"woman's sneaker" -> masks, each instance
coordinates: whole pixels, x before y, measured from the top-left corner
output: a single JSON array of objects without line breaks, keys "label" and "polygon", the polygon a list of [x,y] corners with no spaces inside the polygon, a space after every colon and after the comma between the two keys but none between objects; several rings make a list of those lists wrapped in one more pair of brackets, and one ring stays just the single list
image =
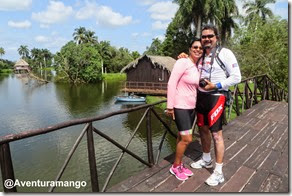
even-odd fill
[{"label": "woman's sneaker", "polygon": [[212,175],[204,182],[210,186],[217,186],[219,184],[224,182],[224,177],[222,172],[221,174],[216,171],[215,170],[212,174]]},{"label": "woman's sneaker", "polygon": [[214,167],[212,165],[212,160],[211,160],[208,162],[205,161],[201,158],[199,161],[195,162],[194,162],[190,165],[191,167],[196,169],[200,169],[204,167],[205,168],[210,168]]},{"label": "woman's sneaker", "polygon": [[192,176],[193,174],[193,172],[189,169],[185,167],[183,163],[181,164],[181,168],[183,172],[186,176]]},{"label": "woman's sneaker", "polygon": [[188,179],[188,175],[187,177],[183,171],[182,167],[180,166],[179,166],[175,168],[174,169],[173,164],[169,171],[174,175],[175,175],[175,177],[179,180],[184,181]]}]

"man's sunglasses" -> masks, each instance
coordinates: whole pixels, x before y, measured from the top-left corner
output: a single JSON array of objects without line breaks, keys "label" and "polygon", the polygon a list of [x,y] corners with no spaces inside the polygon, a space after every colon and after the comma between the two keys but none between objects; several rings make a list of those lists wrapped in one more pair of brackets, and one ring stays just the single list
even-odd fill
[{"label": "man's sunglasses", "polygon": [[203,49],[203,48],[198,46],[194,46],[191,48],[196,49],[204,50]]},{"label": "man's sunglasses", "polygon": [[216,35],[212,34],[208,34],[210,35],[202,35],[201,38],[204,39],[209,38],[210,39],[214,37]]}]

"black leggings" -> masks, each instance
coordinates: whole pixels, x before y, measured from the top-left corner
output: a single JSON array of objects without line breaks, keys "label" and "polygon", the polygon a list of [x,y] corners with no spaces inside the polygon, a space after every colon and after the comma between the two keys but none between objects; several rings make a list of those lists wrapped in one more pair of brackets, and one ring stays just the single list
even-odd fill
[{"label": "black leggings", "polygon": [[182,109],[174,108],[175,120],[177,127],[180,132],[190,130],[192,127],[194,121],[195,115],[195,109]]}]

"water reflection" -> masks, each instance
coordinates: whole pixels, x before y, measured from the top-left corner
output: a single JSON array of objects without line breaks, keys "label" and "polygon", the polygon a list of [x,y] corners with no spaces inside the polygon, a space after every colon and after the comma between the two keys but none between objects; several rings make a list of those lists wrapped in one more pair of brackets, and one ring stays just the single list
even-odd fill
[{"label": "water reflection", "polygon": [[[59,123],[70,120],[83,117],[92,117],[135,106],[137,104],[115,104],[115,96],[120,95],[121,82],[115,82],[73,86],[66,84],[56,84],[52,82],[42,85],[38,85],[30,80],[26,81],[12,74],[8,76],[0,76],[0,92],[1,113],[6,115],[0,115],[0,132],[1,136],[13,133],[18,133],[22,131],[46,127]],[[20,180],[54,180],[59,171],[76,139],[85,125],[78,125],[47,134],[34,137],[11,143],[11,149],[16,178]],[[95,127],[103,132],[123,145],[127,143],[143,114],[142,110],[115,116],[93,123]],[[87,145],[84,137],[73,157],[61,180],[85,180],[87,183],[87,187],[79,189],[69,188],[58,188],[54,191],[67,192],[90,192],[91,190],[87,156]],[[101,137],[95,134],[94,136],[96,160],[99,180],[102,185],[118,157],[122,151]],[[143,169],[145,166],[130,156],[125,154],[111,181],[110,186],[117,183]],[[144,120],[134,139],[129,148],[145,160],[147,160],[146,136],[146,124]],[[153,143],[153,148],[157,149],[162,135],[165,129],[155,118],[152,113]],[[164,157],[173,152],[175,141],[172,137],[168,135],[161,156]],[[47,188],[27,188],[18,188],[19,192],[38,192],[47,191]]]}]

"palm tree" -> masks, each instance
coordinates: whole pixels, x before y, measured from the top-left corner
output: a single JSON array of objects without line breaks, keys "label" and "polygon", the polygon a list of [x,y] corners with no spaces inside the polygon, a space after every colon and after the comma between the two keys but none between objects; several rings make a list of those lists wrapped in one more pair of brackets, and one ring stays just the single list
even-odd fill
[{"label": "palm tree", "polygon": [[5,53],[5,52],[4,48],[0,47],[0,56],[4,55]]},{"label": "palm tree", "polygon": [[94,44],[98,43],[98,39],[96,35],[95,37],[95,33],[96,32],[92,31],[89,30],[85,32],[85,36],[86,38],[85,42],[88,43]]},{"label": "palm tree", "polygon": [[86,31],[85,27],[78,27],[80,28],[76,28],[74,34],[73,32],[73,37],[77,44],[80,44],[85,42],[86,38]]},{"label": "palm tree", "polygon": [[177,17],[179,18],[179,22],[183,24],[184,29],[186,29],[192,24],[195,26],[196,30],[196,37],[199,37],[201,33],[201,27],[203,22],[206,21],[207,16],[206,9],[206,0],[175,0],[173,1],[179,4],[179,9],[177,12]]},{"label": "palm tree", "polygon": [[232,28],[233,29],[239,28],[236,22],[234,20],[235,18],[239,18],[239,13],[238,9],[234,0],[225,0],[221,2],[223,3],[221,14],[218,16],[220,16],[216,22],[217,23],[219,28],[221,41],[223,45],[224,45],[227,39],[231,37]]},{"label": "palm tree", "polygon": [[19,55],[23,58],[26,57],[30,56],[29,55],[29,50],[27,45],[21,45],[18,50]]},{"label": "palm tree", "polygon": [[52,58],[52,53],[47,49],[41,49],[41,55],[43,59],[44,63],[44,66],[47,67],[47,61]]},{"label": "palm tree", "polygon": [[34,48],[30,51],[31,53],[31,57],[33,61],[33,63],[34,61],[36,65],[40,67],[38,68],[42,68],[42,60],[41,49]]},{"label": "palm tree", "polygon": [[275,0],[254,0],[256,1],[251,1],[247,2],[243,5],[243,9],[246,9],[247,16],[245,22],[245,24],[248,24],[255,19],[259,17],[265,22],[267,17],[267,16],[271,18],[273,15],[272,10],[266,7],[266,5],[270,3],[274,3],[277,1]]},{"label": "palm tree", "polygon": [[101,65],[102,71],[101,69],[102,75],[105,71],[104,64],[104,60],[107,59],[112,58],[112,55],[110,51],[111,51],[110,48],[110,42],[108,41],[101,41],[99,45],[99,52],[102,58],[101,59]]}]

